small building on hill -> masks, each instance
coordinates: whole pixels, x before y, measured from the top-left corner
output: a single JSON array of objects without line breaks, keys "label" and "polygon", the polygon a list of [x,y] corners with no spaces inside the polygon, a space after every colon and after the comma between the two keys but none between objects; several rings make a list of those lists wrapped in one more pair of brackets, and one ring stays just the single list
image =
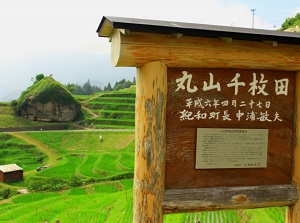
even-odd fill
[{"label": "small building on hill", "polygon": [[10,164],[6,165],[1,165],[0,168],[0,182],[5,182],[18,181],[23,179],[23,169],[19,166],[16,164]]}]

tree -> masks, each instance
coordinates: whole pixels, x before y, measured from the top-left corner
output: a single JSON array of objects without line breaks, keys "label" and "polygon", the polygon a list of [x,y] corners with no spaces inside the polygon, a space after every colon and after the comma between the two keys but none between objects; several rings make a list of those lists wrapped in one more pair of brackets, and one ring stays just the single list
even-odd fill
[{"label": "tree", "polygon": [[126,88],[128,88],[132,85],[134,84],[128,80],[126,81],[125,81],[123,85],[123,89]]},{"label": "tree", "polygon": [[106,88],[106,91],[112,91],[112,88],[110,83],[109,82]]},{"label": "tree", "polygon": [[100,87],[93,85],[92,88],[92,93],[95,93],[101,91],[101,87]]},{"label": "tree", "polygon": [[41,80],[45,77],[44,74],[37,74],[35,78],[34,84],[35,83],[36,83]]},{"label": "tree", "polygon": [[[123,89],[128,88],[135,83],[132,83],[132,82],[128,80],[123,79],[120,81],[115,83],[115,85],[113,89],[113,90],[117,91]],[[134,80],[135,82],[135,79]]]},{"label": "tree", "polygon": [[84,87],[82,87],[84,94],[89,95],[90,95],[94,92],[92,92],[92,87],[89,80],[82,86]]},{"label": "tree", "polygon": [[113,90],[117,91],[121,89],[122,89],[122,85],[118,83],[119,84],[116,83],[113,89]]},{"label": "tree", "polygon": [[72,94],[74,92],[76,88],[75,84],[69,83],[66,85],[66,87]]},{"label": "tree", "polygon": [[287,30],[285,29],[296,27],[298,25],[300,25],[300,13],[298,13],[294,16],[296,17],[288,17],[283,23],[280,29],[282,31]]}]

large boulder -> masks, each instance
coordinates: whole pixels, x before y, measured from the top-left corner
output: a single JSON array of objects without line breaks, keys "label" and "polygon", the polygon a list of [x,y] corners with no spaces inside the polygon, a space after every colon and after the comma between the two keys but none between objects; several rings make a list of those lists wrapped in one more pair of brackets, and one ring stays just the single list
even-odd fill
[{"label": "large boulder", "polygon": [[80,102],[74,98],[72,94],[61,84],[53,79],[50,75],[42,79],[34,84],[22,93],[15,106],[15,110],[18,115],[28,118],[32,120],[52,122],[64,122],[73,121],[80,111],[81,107]]}]

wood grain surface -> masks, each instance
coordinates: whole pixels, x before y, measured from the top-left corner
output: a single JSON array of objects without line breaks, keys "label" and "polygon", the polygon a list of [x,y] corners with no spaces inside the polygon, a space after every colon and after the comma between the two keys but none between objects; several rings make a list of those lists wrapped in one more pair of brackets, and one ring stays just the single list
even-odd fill
[{"label": "wood grain surface", "polygon": [[[300,196],[299,188],[300,186],[300,72],[297,72],[296,75],[296,82],[295,80],[296,85],[295,89],[296,89],[296,106],[295,118],[296,116],[295,125],[295,143],[293,163],[293,174],[292,181],[296,188],[298,188],[298,195]],[[296,204],[287,208],[286,221],[286,223],[300,223],[300,203],[299,200]]]},{"label": "wood grain surface", "polygon": [[147,63],[154,61],[160,61],[169,67],[220,68],[239,68],[248,69],[252,68],[261,69],[271,69],[295,71],[300,70],[300,46],[278,43],[274,47],[272,42],[264,41],[249,41],[232,39],[231,42],[224,41],[223,37],[218,38],[183,36],[177,39],[176,35],[168,34],[163,34],[136,32],[132,32],[128,35],[124,35],[121,30],[116,29],[112,37],[112,45],[111,52],[112,62],[114,66],[125,67],[140,67]]},{"label": "wood grain surface", "polygon": [[[168,68],[168,88],[167,111],[167,128],[166,139],[167,143],[166,166],[166,181],[165,185],[166,189],[215,187],[232,186],[246,186],[267,185],[290,184],[292,180],[292,166],[293,146],[294,112],[295,86],[295,72],[268,70],[221,69],[220,69]],[[221,169],[195,170],[196,136],[197,128],[227,128],[250,129],[269,129],[268,144],[268,151],[267,168],[241,169]],[[188,74],[192,74],[192,79],[190,83],[191,90],[196,86],[199,89],[193,93],[187,92],[187,89],[178,89],[178,84],[177,80],[183,77],[182,71],[187,71]],[[236,106],[229,105],[225,107],[213,104],[201,107],[194,107],[194,101],[202,98],[202,102],[218,100],[219,102],[228,100],[231,105],[234,99],[237,103]],[[287,79],[289,79],[287,95],[283,94],[276,95],[275,84],[275,80]],[[213,84],[220,83],[220,91],[215,89],[203,91],[203,83],[206,81],[208,85],[210,81],[209,73],[213,73]],[[253,96],[250,88],[253,81],[253,74],[255,72],[258,86],[262,87],[262,83],[266,83],[264,89],[258,94],[258,88]],[[239,85],[237,95],[234,87],[228,87],[237,73],[241,74],[237,81],[246,83],[244,87]],[[188,116],[191,120],[181,118],[183,110],[190,111],[192,115]],[[198,110],[202,113],[207,113],[206,119],[196,119]],[[210,112],[220,112],[218,119],[214,118],[208,119]],[[260,120],[260,113],[267,113],[269,115],[267,120]],[[223,120],[224,112],[230,114],[231,120]],[[245,114],[239,119],[235,116],[239,111]],[[255,119],[249,119],[251,112],[256,114]],[[186,104],[190,98],[193,103],[190,107]],[[280,118],[281,121],[275,119],[276,113]],[[269,95],[263,95],[262,91],[268,94]],[[252,101],[256,102],[250,107]],[[187,81],[183,84],[187,87]],[[271,104],[266,107],[266,103]]]},{"label": "wood grain surface", "polygon": [[134,189],[133,210],[134,214],[133,223],[146,222],[163,222],[163,215],[162,204],[164,193],[165,175],[166,128],[165,123],[166,115],[167,73],[167,68],[163,63],[157,62],[153,62],[144,65],[143,67],[138,69],[136,81],[137,82],[136,95],[136,116],[135,120],[136,140],[134,180]]},{"label": "wood grain surface", "polygon": [[202,211],[237,209],[245,209],[265,207],[284,206],[289,206],[294,204],[299,200],[297,189],[292,185],[266,185],[262,186],[232,187],[207,188],[189,189],[176,189],[166,190],[163,204],[164,212],[167,213],[195,212]]}]

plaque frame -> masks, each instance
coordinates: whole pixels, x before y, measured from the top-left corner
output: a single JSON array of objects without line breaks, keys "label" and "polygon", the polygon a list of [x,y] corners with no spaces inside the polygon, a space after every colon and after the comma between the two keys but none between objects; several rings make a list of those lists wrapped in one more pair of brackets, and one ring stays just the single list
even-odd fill
[{"label": "plaque frame", "polygon": [[268,129],[239,129],[199,128],[197,129],[196,152],[196,162],[195,169],[216,169],[239,168],[267,168],[268,138]]}]

